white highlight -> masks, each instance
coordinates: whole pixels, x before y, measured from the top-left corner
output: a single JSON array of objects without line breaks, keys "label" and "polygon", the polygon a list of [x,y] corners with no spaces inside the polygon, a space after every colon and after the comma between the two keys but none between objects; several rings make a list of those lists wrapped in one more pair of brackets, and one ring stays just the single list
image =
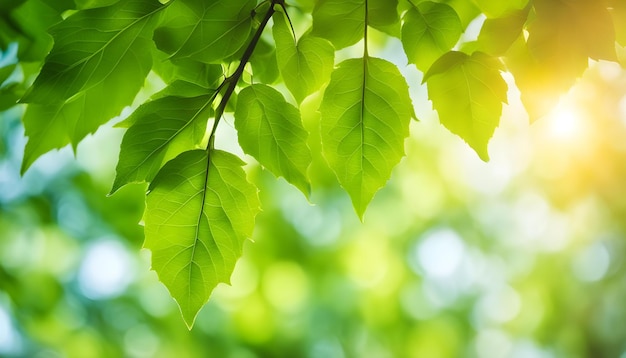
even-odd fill
[{"label": "white highlight", "polygon": [[583,250],[575,257],[572,266],[573,274],[581,281],[586,282],[592,282],[601,280],[606,274],[610,265],[610,255],[606,247],[601,243],[596,242]]},{"label": "white highlight", "polygon": [[88,248],[78,274],[78,280],[81,290],[88,298],[95,299],[101,299],[114,297],[120,295],[133,280],[134,274],[134,269],[131,261],[131,257],[124,246],[119,242],[115,240],[103,240],[92,245]]},{"label": "white highlight", "polygon": [[583,124],[579,109],[577,109],[575,105],[562,102],[553,110],[548,119],[549,123],[549,131],[552,137],[560,139],[570,139],[578,136],[583,130]]},{"label": "white highlight", "polygon": [[17,353],[20,349],[20,344],[19,337],[12,324],[11,319],[7,311],[0,305],[0,355],[5,354],[12,354]]},{"label": "white highlight", "polygon": [[457,233],[448,229],[442,229],[427,233],[420,244],[417,249],[417,256],[420,264],[427,275],[436,278],[450,278],[460,266],[464,256],[465,250],[464,244]]}]

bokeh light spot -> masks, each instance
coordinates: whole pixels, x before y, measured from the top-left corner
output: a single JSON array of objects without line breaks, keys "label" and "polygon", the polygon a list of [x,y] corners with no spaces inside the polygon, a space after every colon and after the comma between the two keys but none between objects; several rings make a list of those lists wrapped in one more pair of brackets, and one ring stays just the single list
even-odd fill
[{"label": "bokeh light spot", "polygon": [[122,293],[132,281],[135,275],[130,255],[125,247],[117,241],[107,239],[93,244],[88,248],[86,252],[78,274],[78,280],[81,290],[88,298],[95,299],[102,299],[114,297]]},{"label": "bokeh light spot", "polygon": [[512,343],[509,337],[503,332],[499,330],[489,329],[480,331],[476,338],[475,345],[477,356],[481,358],[502,358],[509,357],[512,349]]},{"label": "bokeh light spot", "polygon": [[575,256],[572,265],[572,269],[575,277],[584,282],[593,282],[602,279],[608,271],[610,263],[610,256],[608,251],[602,243],[596,242],[584,249]]},{"label": "bokeh light spot", "polygon": [[269,267],[265,272],[263,279],[263,292],[268,301],[276,308],[287,313],[293,313],[298,311],[304,307],[309,294],[308,278],[302,269],[298,264],[291,262],[279,262]]},{"label": "bokeh light spot", "polygon": [[0,305],[0,355],[7,354],[14,354],[18,352],[20,345],[19,341],[19,337],[13,326],[9,315],[4,308]]},{"label": "bokeh light spot", "polygon": [[425,235],[417,248],[417,257],[420,264],[427,275],[436,278],[446,278],[452,276],[460,265],[465,252],[465,247],[460,237],[455,231],[448,229],[442,229],[430,232]]}]

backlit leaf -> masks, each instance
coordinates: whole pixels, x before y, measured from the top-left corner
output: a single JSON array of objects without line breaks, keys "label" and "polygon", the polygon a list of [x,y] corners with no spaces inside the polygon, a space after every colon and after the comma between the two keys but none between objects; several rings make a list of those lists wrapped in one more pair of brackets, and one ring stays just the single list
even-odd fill
[{"label": "backlit leaf", "polygon": [[274,15],[273,33],[276,44],[278,65],[286,86],[294,96],[299,103],[308,95],[320,89],[329,80],[334,64],[334,48],[327,40],[309,35],[302,36],[296,45],[290,29],[285,19],[284,14],[279,12]]},{"label": "backlit leaf", "polygon": [[528,31],[528,48],[540,67],[553,72],[552,76],[555,81],[562,82],[567,88],[587,67],[588,58],[610,60],[616,60],[615,45],[615,31],[611,16],[603,1],[569,0],[534,0],[536,19],[529,24]]},{"label": "backlit leaf", "polygon": [[414,114],[406,82],[395,65],[381,59],[368,57],[361,59],[352,59],[342,62],[332,75],[320,106],[321,118],[321,136],[324,155],[339,181],[349,194],[358,215],[362,217],[365,210],[374,195],[388,180],[392,170],[404,154],[404,140],[408,135],[409,121]]},{"label": "backlit leaf", "polygon": [[182,59],[156,60],[153,69],[166,84],[171,84],[177,81],[182,81],[194,84],[206,89],[216,88],[224,77],[223,68],[217,64],[208,64],[187,58]]},{"label": "backlit leaf", "polygon": [[254,79],[266,84],[274,83],[279,77],[279,69],[277,59],[275,46],[261,38],[257,44],[257,46],[251,57],[249,62],[252,69]]},{"label": "backlit leaf", "polygon": [[354,44],[363,38],[364,31],[363,30],[367,19],[368,26],[386,26],[398,21],[397,8],[398,3],[397,0],[367,0],[368,12],[366,18],[366,0],[319,0],[316,4],[312,14],[313,16],[313,27],[312,34],[330,40],[337,49],[343,48]]},{"label": "backlit leaf", "polygon": [[473,21],[481,13],[480,9],[471,1],[465,0],[446,0],[445,3],[453,8],[459,17],[461,21],[462,26],[465,30],[471,21]]},{"label": "backlit leaf", "polygon": [[507,1],[499,0],[472,0],[488,18],[495,18],[505,16],[510,14],[516,11],[522,10],[528,4],[529,0],[505,0]]},{"label": "backlit leaf", "polygon": [[521,98],[530,116],[530,120],[533,121],[547,114],[556,104],[561,95],[567,91],[584,72],[588,66],[589,58],[615,61],[617,57],[615,47],[616,33],[612,18],[605,1],[563,0],[534,0],[533,7],[532,21],[529,20],[527,41],[521,36],[515,41],[507,53],[506,62],[508,68],[515,78],[516,83],[521,92]]},{"label": "backlit leaf", "polygon": [[212,95],[206,95],[188,98],[177,96],[169,96],[150,101],[138,108],[131,116],[130,121],[133,125],[127,130],[122,141],[116,177],[111,192],[114,192],[127,183],[150,182],[165,163],[185,151],[193,149],[200,143],[205,134],[206,126],[211,110]]},{"label": "backlit leaf", "polygon": [[76,146],[82,138],[119,113],[122,108],[130,104],[142,85],[151,67],[151,60],[149,34],[151,19],[162,7],[158,2],[143,0],[129,0],[110,7],[79,11],[51,29],[55,44],[35,82],[21,101],[30,103],[23,121],[29,141],[26,148],[23,170],[27,169],[38,156],[52,149],[62,147],[69,143]]},{"label": "backlit leaf", "polygon": [[616,41],[622,46],[626,46],[626,2],[619,0],[612,0],[610,3],[610,13],[612,17],[615,28]]},{"label": "backlit leaf", "polygon": [[239,93],[235,115],[235,126],[237,130],[240,145],[246,153],[253,156],[265,167],[277,176],[282,176],[289,182],[301,190],[305,195],[309,196],[310,187],[306,172],[312,159],[310,151],[306,143],[308,135],[302,124],[298,109],[286,102],[282,94],[269,86],[260,84],[254,84],[244,89]]},{"label": "backlit leaf", "polygon": [[488,143],[498,125],[502,110],[502,104],[507,102],[507,86],[500,74],[501,64],[495,59],[483,53],[477,52],[470,56],[464,53],[451,51],[437,60],[426,74],[424,78],[428,86],[429,97],[438,113],[440,121],[448,130],[464,139],[485,162],[489,159],[488,150]]},{"label": "backlit leaf", "polygon": [[403,17],[402,34],[402,43],[410,63],[415,64],[417,68],[425,73],[435,60],[448,51],[456,44],[462,32],[461,22],[455,10],[446,4],[426,1],[420,3],[415,7],[406,12]]},{"label": "backlit leaf", "polygon": [[[141,86],[151,66],[150,44],[149,38],[151,19],[163,6],[157,2],[148,0],[128,0],[111,7],[92,9],[77,12],[59,24],[52,27],[50,31],[54,38],[55,44],[35,82],[24,97],[22,102],[49,104],[62,102],[82,91],[98,91],[107,98],[112,92],[122,92],[125,102],[130,102]],[[110,105],[115,106],[117,102],[107,99]]]},{"label": "backlit leaf", "polygon": [[479,50],[494,56],[503,56],[520,35],[527,20],[528,14],[528,10],[520,10],[511,13],[504,17],[500,18],[486,19],[482,27],[477,41]]},{"label": "backlit leaf", "polygon": [[251,29],[252,19],[251,13],[256,3],[254,0],[175,0],[166,11],[163,26],[156,29],[154,35],[154,41],[159,49],[169,54],[174,58],[189,58],[208,63],[218,62],[238,51],[246,42]]},{"label": "backlit leaf", "polygon": [[183,153],[165,165],[150,185],[146,201],[144,247],[152,251],[152,267],[178,304],[187,326],[191,328],[200,309],[207,301],[213,289],[221,282],[228,283],[236,262],[241,255],[244,241],[251,236],[254,225],[254,218],[260,207],[256,188],[246,180],[246,175],[241,167],[244,163],[234,155],[218,150],[211,151],[210,156],[205,150],[194,150]]}]

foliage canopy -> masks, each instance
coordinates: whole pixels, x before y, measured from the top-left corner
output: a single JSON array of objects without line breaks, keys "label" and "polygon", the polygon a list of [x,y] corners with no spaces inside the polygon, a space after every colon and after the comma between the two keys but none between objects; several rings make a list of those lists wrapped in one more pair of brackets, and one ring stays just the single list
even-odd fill
[{"label": "foliage canopy", "polygon": [[[314,155],[309,146],[311,138],[300,117],[302,102],[320,100],[320,138],[323,157],[349,195],[360,218],[402,157],[411,119],[417,119],[408,89],[420,83],[408,83],[395,63],[377,53],[380,42],[399,40],[409,62],[423,73],[423,83],[443,125],[470,145],[483,160],[489,160],[488,144],[499,122],[510,84],[503,79],[503,72],[511,73],[532,121],[543,116],[586,69],[589,59],[617,61],[616,42],[626,46],[626,6],[619,0],[476,0],[472,1],[342,0],[170,0],[83,0],[69,1],[15,0],[1,5],[0,48],[7,49],[16,42],[20,65],[0,62],[0,105],[4,110],[18,102],[28,104],[23,120],[28,139],[22,168],[24,172],[44,153],[70,144],[75,148],[81,140],[133,104],[150,74],[158,76],[165,86],[137,107],[119,126],[128,127],[122,142],[112,194],[128,183],[149,183],[145,215],[145,247],[152,251],[153,268],[179,305],[189,328],[218,282],[228,282],[245,240],[251,236],[258,207],[257,188],[246,179],[242,160],[215,146],[216,129],[226,113],[233,113],[240,147],[275,176],[283,177],[309,197],[308,169]],[[481,24],[476,40],[461,39],[475,21]]]}]

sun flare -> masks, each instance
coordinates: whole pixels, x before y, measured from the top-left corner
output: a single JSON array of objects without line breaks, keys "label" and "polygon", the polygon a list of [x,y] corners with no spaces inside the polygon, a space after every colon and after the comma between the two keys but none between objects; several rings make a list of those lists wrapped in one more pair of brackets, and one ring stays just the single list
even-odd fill
[{"label": "sun flare", "polygon": [[548,132],[551,137],[563,140],[574,139],[584,134],[584,127],[582,110],[576,104],[569,102],[561,102],[548,116],[547,120],[548,124]]}]

